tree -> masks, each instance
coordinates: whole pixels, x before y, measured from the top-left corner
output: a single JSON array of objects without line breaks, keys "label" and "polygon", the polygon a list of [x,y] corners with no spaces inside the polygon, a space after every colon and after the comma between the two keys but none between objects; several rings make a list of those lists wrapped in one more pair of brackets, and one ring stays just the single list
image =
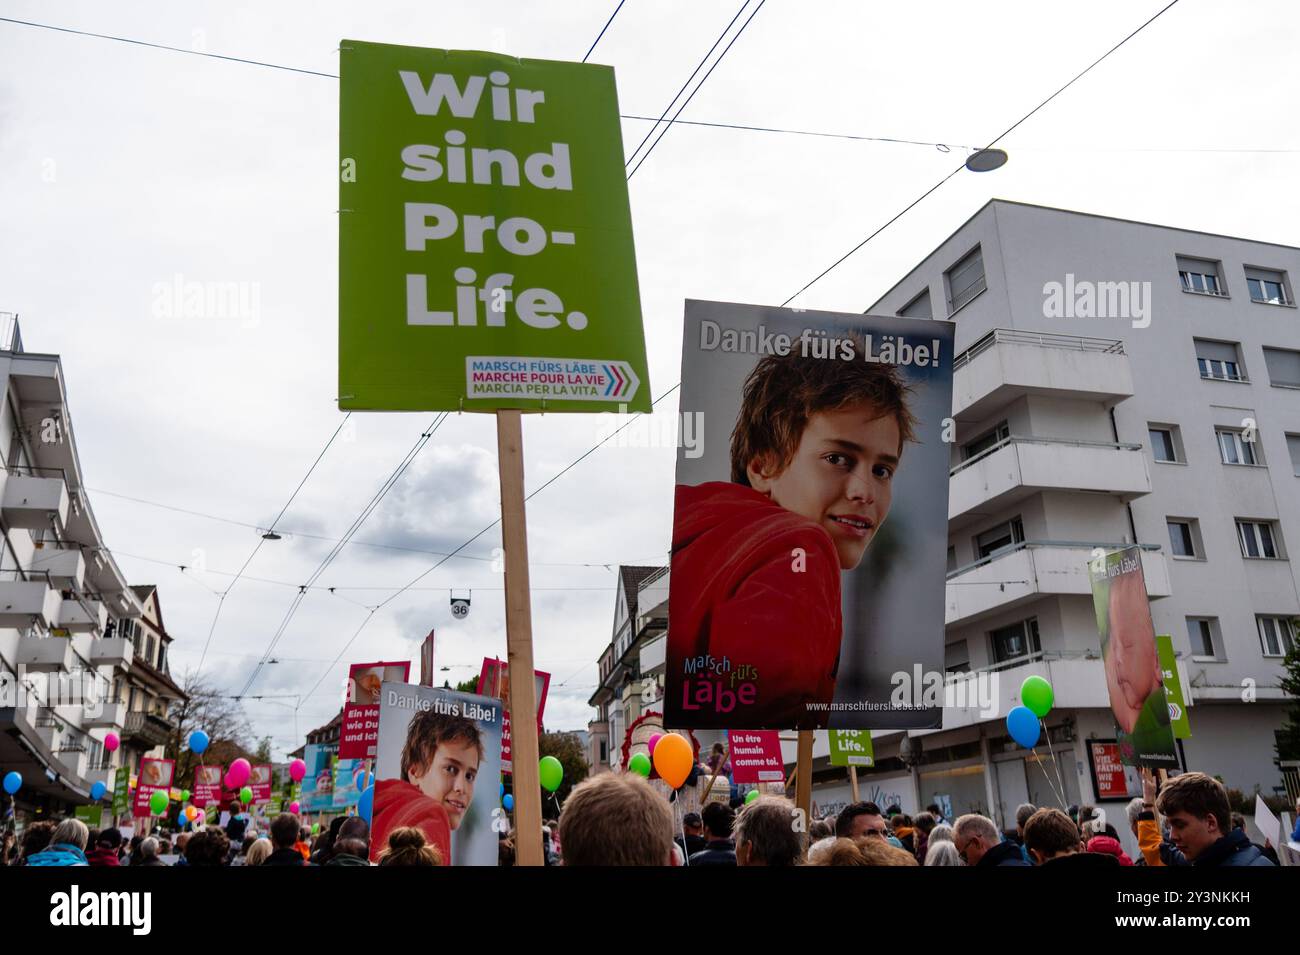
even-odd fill
[{"label": "tree", "polygon": [[[171,705],[170,715],[176,729],[166,747],[167,757],[176,759],[175,784],[182,788],[188,788],[193,778],[193,770],[199,765],[227,765],[236,758],[243,757],[253,761],[257,755],[250,751],[253,730],[238,701],[225,694],[205,678],[188,670],[178,683],[188,697]],[[200,756],[194,754],[186,745],[189,735],[196,730],[202,730],[209,735],[209,748]]]},{"label": "tree", "polygon": [[[567,732],[544,732],[539,737],[539,757],[554,756],[563,766],[563,781],[554,794],[561,806],[573,788],[587,777],[589,769],[585,754],[577,736]],[[558,816],[558,810],[550,797],[546,796],[543,801],[543,816],[548,818]]]},{"label": "tree", "polygon": [[269,736],[265,736],[258,741],[255,754],[255,761],[263,764],[272,762],[272,738]]},{"label": "tree", "polygon": [[457,684],[455,689],[460,692],[472,693],[477,694],[478,677],[476,676],[468,679]]},{"label": "tree", "polygon": [[[1293,642],[1293,646],[1283,660],[1285,674],[1280,681],[1280,688],[1293,699],[1287,713],[1287,720],[1276,736],[1276,749],[1279,760],[1300,760],[1300,643]],[[1297,620],[1292,620],[1292,632],[1300,638],[1300,628],[1296,627]]]}]

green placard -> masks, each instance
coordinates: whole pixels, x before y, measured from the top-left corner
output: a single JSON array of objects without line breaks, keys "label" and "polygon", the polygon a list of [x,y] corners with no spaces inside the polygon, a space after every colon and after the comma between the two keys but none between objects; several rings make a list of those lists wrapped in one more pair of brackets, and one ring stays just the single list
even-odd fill
[{"label": "green placard", "polygon": [[829,735],[830,739],[830,764],[834,766],[852,766],[869,767],[874,766],[874,754],[870,730],[831,730]]},{"label": "green placard", "polygon": [[1190,724],[1172,642],[1172,637],[1168,635],[1156,635],[1157,651],[1169,708],[1170,722],[1176,739],[1186,739],[1191,737]]},{"label": "green placard", "polygon": [[102,820],[103,806],[97,805],[78,806],[74,807],[74,817],[86,824],[89,828],[96,829],[101,828],[102,824]]},{"label": "green placard", "polygon": [[112,809],[114,816],[122,816],[127,814],[129,805],[129,788],[130,770],[128,766],[121,766],[115,772],[112,799]]},{"label": "green placard", "polygon": [[612,67],[342,40],[341,45],[339,254],[339,408],[350,410],[441,410],[650,411],[649,386],[614,72]]}]

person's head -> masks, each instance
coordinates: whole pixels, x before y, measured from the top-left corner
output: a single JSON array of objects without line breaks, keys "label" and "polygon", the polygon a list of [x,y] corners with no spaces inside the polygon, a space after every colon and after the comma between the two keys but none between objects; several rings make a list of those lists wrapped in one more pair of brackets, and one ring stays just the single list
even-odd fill
[{"label": "person's head", "polygon": [[99,847],[115,850],[119,849],[122,843],[122,835],[120,830],[111,827],[103,830],[99,833],[96,843]]},{"label": "person's head", "polygon": [[1237,830],[1246,831],[1246,826],[1244,814],[1237,812],[1230,813],[1230,825],[1233,830]]},{"label": "person's head", "polygon": [[1170,779],[1161,790],[1157,798],[1157,808],[1166,819],[1169,827],[1171,840],[1189,861],[1193,861],[1229,831],[1230,819],[1230,806],[1225,787],[1212,777],[1200,772],[1189,772]]},{"label": "person's head", "polygon": [[721,756],[724,754],[724,748],[721,742],[715,742],[711,748],[711,754]]},{"label": "person's head", "polygon": [[392,830],[389,834],[387,845],[379,853],[378,866],[407,866],[436,867],[441,865],[442,861],[437,848],[427,843],[422,831],[416,827],[399,827]]},{"label": "person's head", "polygon": [[889,819],[889,826],[891,830],[895,835],[899,835],[901,830],[909,830],[913,827],[911,817],[904,813],[900,812]]},{"label": "person's head", "polygon": [[1024,827],[1029,818],[1036,812],[1038,807],[1032,804],[1026,803],[1022,803],[1016,808],[1015,815],[1017,835],[1023,843],[1024,835]]},{"label": "person's head", "polygon": [[418,711],[411,720],[401,758],[401,778],[419,788],[424,794],[442,805],[446,812],[451,830],[458,829],[473,799],[475,783],[484,754],[480,729],[475,722],[464,717],[441,714],[431,710]]},{"label": "person's head", "polygon": [[47,820],[43,820],[28,825],[23,833],[21,845],[21,857],[25,858],[45,850],[50,845],[53,833],[55,829],[55,824]]},{"label": "person's head", "polygon": [[816,820],[809,824],[808,836],[810,844],[832,836],[834,835],[834,829],[829,823],[823,820]]},{"label": "person's head", "polygon": [[928,836],[937,823],[933,815],[927,812],[917,813],[913,820],[914,828],[924,835]]},{"label": "person's head", "polygon": [[305,825],[300,825],[296,841],[306,843],[310,842],[312,835],[311,828]]},{"label": "person's head", "polygon": [[257,838],[253,843],[245,854],[245,865],[251,866],[263,864],[273,851],[271,841],[265,838]]},{"label": "person's head", "polygon": [[926,810],[937,819],[943,818],[942,811],[937,803],[932,803],[926,806]]},{"label": "person's head", "polygon": [[359,816],[348,817],[339,831],[337,839],[333,842],[333,855],[345,854],[365,858],[369,857],[369,826],[365,819]]},{"label": "person's head", "polygon": [[915,419],[907,404],[909,390],[893,365],[863,361],[864,341],[854,334],[855,360],[821,359],[802,355],[811,335],[794,343],[789,356],[768,355],[759,361],[744,384],[741,410],[731,437],[731,479],[769,496],[775,503],[822,526],[834,541],[842,570],[854,569],[889,513],[892,493],[891,483],[907,441],[914,441]]},{"label": "person's head", "polygon": [[192,836],[192,833],[186,832],[181,832],[176,838],[175,843],[175,847],[178,855],[184,855],[188,843]]},{"label": "person's head", "polygon": [[142,861],[156,858],[159,854],[160,846],[158,839],[151,837],[144,838],[139,847],[139,856]]},{"label": "person's head", "polygon": [[253,844],[257,838],[255,834],[250,833],[244,836],[240,849],[241,854],[246,855],[248,850]]},{"label": "person's head", "polygon": [[937,824],[931,831],[928,838],[928,844],[932,845],[938,842],[953,842],[953,829],[951,825],[945,824]]},{"label": "person's head", "polygon": [[683,817],[683,828],[686,835],[701,836],[703,832],[704,825],[702,817],[699,813],[693,812],[688,812]]},{"label": "person's head", "polygon": [[1130,573],[1111,578],[1109,594],[1109,635],[1105,658],[1105,669],[1110,702],[1117,722],[1124,731],[1132,733],[1147,698],[1163,679],[1158,661],[1152,619],[1142,574]]},{"label": "person's head", "polygon": [[885,815],[887,819],[890,819],[894,816],[902,813],[902,809],[896,802],[888,806],[885,811]]},{"label": "person's head", "polygon": [[86,848],[89,835],[88,827],[78,819],[69,818],[61,821],[52,832],[51,844],[57,845],[61,844],[74,846],[82,851]]},{"label": "person's head", "polygon": [[1069,816],[1055,808],[1038,809],[1024,824],[1024,846],[1038,865],[1053,858],[1078,852],[1083,849],[1079,829]]},{"label": "person's head", "polygon": [[745,806],[736,817],[734,827],[737,862],[739,866],[793,866],[802,863],[805,846],[804,834],[795,824],[799,814],[791,801],[783,797],[767,795],[761,797]]},{"label": "person's head", "polygon": [[298,840],[301,829],[298,817],[290,813],[282,813],[272,821],[269,828],[271,840],[275,849],[292,849]]},{"label": "person's head", "polygon": [[884,816],[878,805],[868,800],[849,805],[838,814],[835,825],[835,836],[843,838],[856,839],[863,836],[882,837],[886,836],[887,826]]},{"label": "person's head", "polygon": [[960,866],[964,864],[957,852],[955,845],[949,840],[934,841],[932,836],[928,846],[924,862],[924,866]]},{"label": "person's head", "polygon": [[561,854],[565,866],[664,866],[670,863],[673,841],[673,815],[668,803],[648,782],[636,774],[606,772],[584,780],[575,787],[564,804],[559,823]]},{"label": "person's head", "polygon": [[983,815],[973,813],[960,816],[953,825],[953,841],[958,854],[967,865],[975,866],[988,851],[996,847],[1000,842],[998,830],[992,821]]},{"label": "person's head", "polygon": [[704,808],[702,821],[710,837],[718,840],[731,838],[735,819],[735,811],[728,805],[717,803],[711,803]]},{"label": "person's head", "polygon": [[810,850],[807,864],[813,866],[916,866],[916,861],[909,853],[886,844],[883,840],[865,837],[857,840],[835,838],[815,853]]},{"label": "person's head", "polygon": [[188,864],[192,866],[225,866],[230,847],[230,840],[224,831],[219,828],[206,828],[202,831],[194,834],[188,841],[185,848],[185,856]]}]

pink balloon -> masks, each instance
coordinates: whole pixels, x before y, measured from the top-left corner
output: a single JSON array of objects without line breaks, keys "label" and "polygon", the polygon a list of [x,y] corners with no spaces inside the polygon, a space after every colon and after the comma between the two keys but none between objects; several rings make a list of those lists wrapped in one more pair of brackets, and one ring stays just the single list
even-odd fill
[{"label": "pink balloon", "polygon": [[198,822],[203,822],[206,817],[206,812],[202,809],[198,809],[195,817]]},{"label": "pink balloon", "polygon": [[300,759],[295,759],[290,763],[289,770],[289,774],[291,779],[296,782],[300,782],[305,777],[306,769],[306,765],[304,761]]},{"label": "pink balloon", "polygon": [[120,740],[116,733],[109,732],[105,737],[104,742],[104,747],[107,751],[112,752],[117,750],[120,744]]},{"label": "pink balloon", "polygon": [[293,814],[298,814],[300,811],[300,804],[296,801],[289,803],[289,812]]},{"label": "pink balloon", "polygon": [[238,758],[233,761],[228,770],[227,776],[231,784],[231,788],[235,788],[242,787],[247,781],[251,774],[251,767],[248,761],[243,758]]},{"label": "pink balloon", "polygon": [[662,738],[662,734],[655,733],[650,736],[648,743],[649,754],[653,756],[654,751],[658,743]]}]

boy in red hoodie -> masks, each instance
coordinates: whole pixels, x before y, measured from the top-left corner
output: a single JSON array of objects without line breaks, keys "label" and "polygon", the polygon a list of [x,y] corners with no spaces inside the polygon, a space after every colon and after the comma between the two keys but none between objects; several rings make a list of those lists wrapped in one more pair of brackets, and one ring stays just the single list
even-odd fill
[{"label": "boy in red hoodie", "polygon": [[371,861],[377,861],[379,854],[387,845],[389,833],[397,828],[413,826],[422,830],[428,843],[437,847],[443,865],[451,865],[451,833],[459,827],[472,800],[476,778],[484,753],[479,726],[470,719],[424,710],[416,713],[410,722],[400,764],[400,779],[384,779],[377,782],[372,814]]},{"label": "boy in red hoodie", "polygon": [[665,706],[665,725],[786,729],[826,727],[830,708],[810,709],[807,704],[832,702],[842,635],[840,573],[855,568],[889,512],[892,484],[906,442],[914,439],[915,420],[907,404],[908,390],[893,365],[864,361],[802,357],[797,347],[788,355],[761,358],[745,383],[741,409],[731,439],[731,481],[677,486],[672,552],[668,660],[681,671],[671,675]]}]

